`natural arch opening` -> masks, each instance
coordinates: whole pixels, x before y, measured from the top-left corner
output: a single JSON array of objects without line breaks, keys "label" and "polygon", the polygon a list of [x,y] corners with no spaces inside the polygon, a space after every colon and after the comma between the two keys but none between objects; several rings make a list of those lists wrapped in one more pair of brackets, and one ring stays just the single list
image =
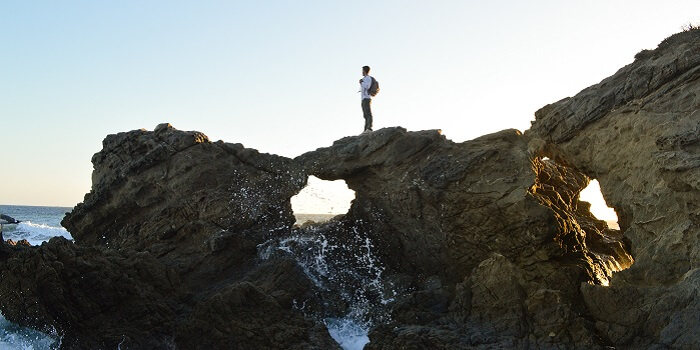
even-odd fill
[{"label": "natural arch opening", "polygon": [[[531,192],[541,205],[549,208],[553,211],[558,229],[554,240],[567,254],[578,255],[583,267],[588,271],[588,282],[606,286],[613,273],[627,268],[633,264],[634,260],[629,252],[629,248],[621,231],[614,229],[611,224],[602,223],[604,218],[617,224],[616,216],[613,216],[614,211],[609,211],[600,191],[600,186],[597,181],[591,186],[593,180],[574,168],[559,164],[553,160],[536,159],[533,167],[537,174],[535,184],[531,187]],[[591,209],[593,203],[597,207],[595,215]],[[581,192],[587,189],[586,194],[582,197]]]},{"label": "natural arch opening", "polygon": [[298,225],[309,221],[318,222],[322,222],[327,221],[338,215],[347,213],[353,200],[355,199],[355,192],[348,188],[347,184],[342,180],[328,181],[320,179],[314,176],[310,176],[306,186],[296,195],[291,198],[291,205]]},{"label": "natural arch opening", "polygon": [[618,218],[614,209],[608,206],[602,195],[599,182],[593,178],[585,189],[580,192],[580,200],[588,202],[591,204],[590,212],[598,219],[606,222],[610,228],[619,230]]}]

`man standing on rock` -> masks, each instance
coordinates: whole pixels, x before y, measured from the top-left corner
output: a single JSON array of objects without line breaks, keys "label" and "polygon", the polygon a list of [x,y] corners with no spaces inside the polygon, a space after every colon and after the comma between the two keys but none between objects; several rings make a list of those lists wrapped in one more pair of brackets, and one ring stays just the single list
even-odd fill
[{"label": "man standing on rock", "polygon": [[371,106],[372,96],[370,93],[370,89],[372,85],[373,78],[368,75],[370,70],[370,66],[362,66],[362,72],[363,78],[359,82],[361,86],[360,88],[361,98],[361,105],[365,122],[363,134],[368,133],[372,131],[372,126],[373,118],[371,110]]}]

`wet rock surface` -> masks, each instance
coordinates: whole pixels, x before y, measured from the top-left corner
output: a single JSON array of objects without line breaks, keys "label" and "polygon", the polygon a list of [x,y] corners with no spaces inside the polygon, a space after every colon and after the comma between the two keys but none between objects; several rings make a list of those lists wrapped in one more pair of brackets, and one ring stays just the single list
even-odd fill
[{"label": "wet rock surface", "polygon": [[[368,349],[441,349],[694,348],[700,323],[698,297],[698,216],[700,149],[700,31],[694,30],[668,38],[656,50],[639,52],[635,62],[577,95],[540,109],[530,131],[506,130],[461,143],[449,141],[437,130],[413,132],[397,127],[346,138],[293,159],[261,153],[238,144],[210,141],[202,133],[181,131],[162,123],[154,131],[138,130],[107,136],[100,152],[94,155],[93,188],[62,222],[76,242],[56,238],[38,247],[4,242],[0,245],[0,309],[9,321],[61,335],[63,349],[121,348],[126,349],[339,349],[326,327],[327,321],[354,314],[370,328]],[[325,223],[295,227],[289,199],[303,188],[311,174],[325,180],[344,180],[357,195],[348,213]],[[621,230],[614,230],[593,216],[579,195],[593,177],[599,181],[607,203],[617,209]]]}]

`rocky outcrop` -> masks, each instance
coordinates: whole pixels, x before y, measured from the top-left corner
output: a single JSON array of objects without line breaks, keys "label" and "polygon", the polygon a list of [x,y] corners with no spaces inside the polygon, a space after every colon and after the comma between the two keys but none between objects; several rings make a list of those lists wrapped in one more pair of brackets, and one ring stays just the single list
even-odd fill
[{"label": "rocky outcrop", "polygon": [[[700,31],[694,30],[668,38],[656,50],[640,52],[635,62],[599,84],[538,111],[530,131],[506,130],[461,143],[450,142],[438,130],[413,132],[397,127],[340,139],[332,145],[291,159],[257,152],[237,144],[210,141],[200,132],[184,132],[164,123],[152,131],[139,130],[108,136],[94,158],[93,188],[62,222],[75,239],[74,244],[58,237],[39,247],[0,244],[0,307],[8,320],[61,335],[63,348],[324,349],[338,348],[325,327],[347,316],[370,328],[368,349],[431,348],[459,349],[530,348],[694,348],[698,319],[698,191]],[[343,180],[357,193],[349,212],[326,223],[295,226],[289,199],[303,188],[310,174],[326,180]],[[594,217],[578,196],[592,178],[599,180],[604,196],[619,214],[621,231]]]},{"label": "rocky outcrop", "polygon": [[[385,267],[384,278],[395,282],[392,288],[400,290],[389,310],[393,323],[373,331],[369,348],[433,347],[462,348],[484,346],[540,346],[544,344],[574,344],[593,347],[601,344],[588,317],[579,289],[579,283],[606,284],[612,272],[629,266],[633,262],[621,235],[588,213],[588,205],[579,202],[579,192],[588,185],[589,178],[573,169],[534,157],[528,151],[528,139],[515,130],[507,130],[459,144],[447,140],[438,131],[410,132],[400,128],[389,128],[366,135],[339,140],[333,146],[305,154],[296,159],[313,175],[328,180],[344,179],[357,194],[350,210],[340,222],[359,223],[374,245]],[[558,312],[552,315],[542,312],[553,308]],[[331,230],[326,235],[339,234]]]},{"label": "rocky outcrop", "polygon": [[657,49],[640,51],[635,62],[623,68],[614,75],[572,97],[544,107],[536,113],[536,119],[527,135],[542,141],[539,154],[576,168],[588,176],[598,179],[606,201],[616,209],[623,234],[630,240],[635,263],[631,268],[615,275],[608,287],[584,285],[582,289],[586,302],[596,320],[597,329],[615,345],[639,348],[656,344],[672,348],[693,348],[697,346],[697,333],[700,323],[689,315],[698,315],[696,279],[700,253],[700,226],[698,204],[700,191],[700,30],[689,30],[666,39]]},{"label": "rocky outcrop", "polygon": [[166,297],[176,285],[169,271],[149,254],[130,250],[118,251],[77,245],[62,238],[54,238],[51,242],[40,247],[19,249],[8,258],[4,259],[0,273],[3,282],[0,286],[0,306],[6,318],[48,333],[62,336],[63,348],[116,348],[118,344],[138,344],[143,348],[166,349],[171,340],[170,332],[175,320],[175,313]]},{"label": "rocky outcrop", "polygon": [[62,222],[75,239],[75,243],[55,238],[39,247],[1,245],[0,254],[0,307],[8,320],[61,336],[62,347],[69,349],[117,348],[126,349],[169,349],[173,347],[197,349],[224,348],[256,349],[263,348],[331,349],[338,347],[325,329],[292,305],[295,299],[303,300],[313,289],[298,265],[284,256],[263,264],[258,261],[257,246],[288,231],[294,222],[289,199],[304,186],[306,178],[292,159],[259,153],[242,145],[210,141],[202,133],[178,131],[165,123],[151,131],[139,130],[106,136],[103,150],[93,156],[93,188]]},{"label": "rocky outcrop", "polygon": [[[371,347],[426,344],[419,334],[439,333],[433,345],[448,344],[455,347],[506,344],[570,343],[598,346],[594,327],[587,318],[578,283],[605,283],[613,271],[632,262],[621,237],[591,216],[577,198],[589,179],[575,170],[533,157],[528,151],[528,138],[512,129],[457,145],[435,131],[411,132],[394,127],[358,137],[349,137],[293,160],[259,153],[239,145],[209,142],[201,133],[180,131],[162,124],[153,132],[139,130],[106,137],[103,150],[94,156],[93,190],[62,222],[76,239],[74,244],[57,238],[39,247],[7,247],[0,270],[5,281],[0,304],[9,320],[62,335],[67,348],[115,347],[152,348],[175,346],[190,348],[227,348],[231,343],[243,348],[331,348],[335,346],[324,326],[325,319],[359,312],[367,324],[386,324],[373,331]],[[358,194],[349,213],[327,224],[294,229],[289,198],[300,190],[310,173],[325,179],[344,179]],[[541,304],[560,304],[555,320],[541,311]],[[323,272],[311,271],[321,255]],[[37,278],[26,281],[25,272],[33,270]],[[22,297],[12,297],[15,290],[22,290]],[[303,254],[310,251],[313,255],[306,261]]]},{"label": "rocky outcrop", "polygon": [[0,215],[0,224],[14,224],[22,222],[20,221],[19,221],[7,215],[1,214]]},{"label": "rocky outcrop", "polygon": [[[283,232],[295,222],[289,199],[304,186],[306,178],[296,164],[287,158],[259,153],[241,145],[221,142],[211,143],[203,133],[179,131],[164,123],[151,132],[140,130],[108,136],[103,143],[103,150],[94,156],[93,189],[85,198],[62,222],[79,244],[148,251],[181,275],[182,283],[195,292],[207,289],[224,275],[232,276],[241,275],[248,268],[238,269],[256,255],[256,245]],[[236,253],[220,254],[233,248]],[[201,270],[196,266],[209,266]]]}]

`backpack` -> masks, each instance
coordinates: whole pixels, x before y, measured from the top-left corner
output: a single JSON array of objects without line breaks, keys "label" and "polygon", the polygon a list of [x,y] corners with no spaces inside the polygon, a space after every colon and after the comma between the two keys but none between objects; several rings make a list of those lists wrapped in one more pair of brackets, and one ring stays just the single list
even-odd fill
[{"label": "backpack", "polygon": [[371,84],[369,89],[368,90],[369,95],[374,96],[376,96],[380,90],[378,82],[376,79],[370,76],[371,80]]}]

